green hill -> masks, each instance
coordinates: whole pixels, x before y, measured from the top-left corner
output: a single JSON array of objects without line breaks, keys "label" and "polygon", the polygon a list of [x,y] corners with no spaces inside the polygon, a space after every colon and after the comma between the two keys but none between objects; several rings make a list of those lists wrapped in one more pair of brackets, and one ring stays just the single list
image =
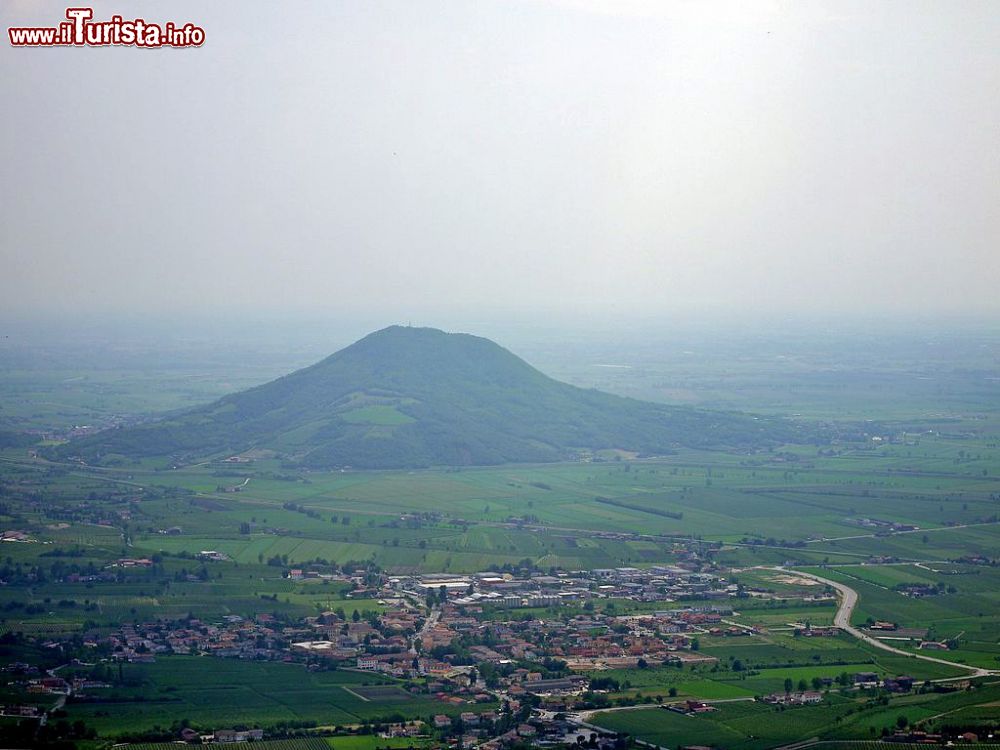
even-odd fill
[{"label": "green hill", "polygon": [[107,431],[58,448],[60,458],[77,457],[97,463],[116,455],[129,457],[170,456],[181,462],[240,453],[253,448],[273,450],[290,461],[309,467],[401,468],[440,465],[480,465],[513,462],[550,462],[578,456],[581,451],[615,448],[647,454],[666,454],[680,446],[756,448],[793,438],[794,425],[781,420],[653,404],[571,386],[549,378],[497,344],[483,338],[431,329],[394,326],[375,332],[314,365],[255,388],[230,395],[210,404],[144,425]]}]

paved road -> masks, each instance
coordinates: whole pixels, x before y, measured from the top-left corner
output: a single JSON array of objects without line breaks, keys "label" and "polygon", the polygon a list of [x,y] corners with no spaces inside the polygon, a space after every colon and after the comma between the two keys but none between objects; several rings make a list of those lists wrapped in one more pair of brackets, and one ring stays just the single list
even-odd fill
[{"label": "paved road", "polygon": [[[945,531],[975,527],[996,525],[997,521],[989,521],[987,522],[982,522],[935,527],[910,529],[897,531],[893,531],[890,535],[903,534],[909,534]],[[827,537],[806,540],[806,544],[814,544],[835,541],[850,540],[868,538],[874,538],[879,535],[875,533],[864,534],[838,537]]]},{"label": "paved road", "polygon": [[[889,645],[851,625],[851,617],[858,602],[858,595],[856,591],[845,584],[813,574],[778,566],[768,569],[791,573],[817,581],[833,588],[840,594],[840,603],[834,618],[834,625],[860,640],[876,648],[903,656],[946,665],[967,670],[971,673],[968,677],[980,677],[1000,674],[1000,670],[990,670],[961,664],[944,659],[910,652]],[[947,681],[953,677],[935,681]]]},{"label": "paved road", "polygon": [[[572,712],[566,715],[569,721],[585,726],[599,728],[589,723],[593,716],[600,713],[641,710],[662,707],[685,702],[688,698],[672,698],[660,704],[641,704],[609,707],[597,709],[591,709]],[[756,699],[752,696],[741,696],[741,697],[718,699],[700,699],[700,702],[713,705],[738,702],[752,702]],[[609,731],[603,727],[601,731]]]},{"label": "paved road", "polygon": [[432,609],[419,632],[412,638],[409,653],[413,654],[417,653],[416,649],[413,644],[420,639],[436,625],[440,618],[442,613],[440,609]]}]

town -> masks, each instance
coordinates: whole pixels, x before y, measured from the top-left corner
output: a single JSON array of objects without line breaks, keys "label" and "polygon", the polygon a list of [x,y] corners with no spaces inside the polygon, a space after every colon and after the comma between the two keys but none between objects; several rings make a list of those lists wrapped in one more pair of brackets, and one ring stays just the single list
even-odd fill
[{"label": "town", "polygon": [[[334,582],[350,587],[347,595],[360,605],[349,613],[343,607],[295,620],[263,612],[251,617],[228,615],[215,622],[196,618],[126,623],[113,633],[84,633],[79,640],[84,656],[44,672],[24,662],[6,666],[27,694],[57,697],[52,714],[69,698],[81,702],[112,688],[122,677],[122,664],[142,665],[184,656],[290,663],[312,672],[339,669],[371,674],[375,680],[399,680],[407,693],[433,701],[441,708],[423,720],[386,721],[330,728],[331,733],[369,731],[384,737],[429,737],[441,743],[494,750],[510,745],[570,743],[583,736],[592,748],[622,748],[625,737],[589,722],[592,713],[606,707],[648,704],[653,698],[627,695],[618,679],[599,677],[601,672],[667,667],[681,670],[716,665],[718,658],[700,651],[700,638],[740,638],[757,634],[756,628],[734,622],[734,604],[767,594],[732,582],[712,563],[686,561],[678,564],[573,571],[549,570],[490,571],[469,575],[388,575],[370,568],[350,574],[317,566],[285,569],[284,577],[307,585]],[[786,683],[784,691],[756,696],[762,704],[790,707],[822,704],[830,690],[905,693],[926,686],[905,675],[881,678],[872,671]],[[185,725],[178,730],[177,740],[220,743],[259,740],[266,736],[263,728],[217,729],[205,734]],[[717,710],[711,701],[679,698],[673,689],[666,699],[658,695],[655,703],[676,713],[696,715]],[[46,722],[47,712],[35,705],[9,705],[2,714]],[[798,625],[794,634],[805,638],[837,636],[838,629]],[[119,558],[109,569],[140,569],[155,564],[150,559]],[[615,609],[627,602],[642,603],[649,611],[618,614]],[[204,562],[222,562],[226,556],[208,549],[196,557]],[[869,632],[898,632],[895,623],[873,622]],[[85,578],[74,572],[65,574],[65,581],[104,580],[105,573]],[[807,597],[813,603],[830,603],[834,596],[824,591]],[[364,692],[378,687],[345,688],[367,701]],[[62,648],[58,641],[42,642],[45,649]]]}]

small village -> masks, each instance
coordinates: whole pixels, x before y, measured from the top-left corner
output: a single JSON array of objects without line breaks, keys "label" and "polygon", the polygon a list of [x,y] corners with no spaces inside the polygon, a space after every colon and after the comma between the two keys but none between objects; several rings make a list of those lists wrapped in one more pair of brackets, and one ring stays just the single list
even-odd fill
[{"label": "small village", "polygon": [[[349,614],[341,607],[295,621],[262,612],[251,618],[230,614],[213,623],[193,617],[125,624],[112,634],[84,634],[82,644],[95,658],[76,662],[44,673],[27,664],[10,665],[29,694],[84,700],[112,687],[122,664],[145,664],[177,655],[297,663],[311,671],[343,669],[372,674],[373,683],[397,679],[409,694],[439,701],[441,712],[422,719],[363,727],[389,737],[438,737],[443,743],[492,750],[515,744],[576,743],[581,736],[589,746],[609,749],[622,745],[618,737],[586,723],[587,712],[611,706],[616,681],[592,676],[603,671],[669,666],[681,669],[715,664],[718,659],[699,650],[700,637],[742,638],[757,631],[732,621],[734,600],[751,595],[716,571],[673,565],[569,572],[531,572],[521,575],[491,571],[470,575],[371,576],[334,574],[307,568],[290,568],[283,575],[304,583],[335,580],[351,586],[346,595],[360,604]],[[836,685],[828,678],[757,698],[767,704],[789,707],[821,703],[831,687],[908,692],[916,687],[912,677],[879,678],[875,673],[858,673]],[[206,735],[184,727],[179,740],[224,743],[262,739],[262,729],[218,730]],[[690,715],[715,711],[711,702],[660,699],[663,708]],[[45,719],[45,711],[34,705],[5,706],[4,715]],[[837,629],[803,626],[794,632],[804,637],[836,635]],[[614,602],[643,602],[649,611],[616,614]],[[151,561],[121,558],[115,568],[143,567]],[[894,623],[877,622],[872,629],[892,629]],[[207,550],[198,557],[213,560],[215,553]],[[811,595],[818,602],[829,595]]]}]

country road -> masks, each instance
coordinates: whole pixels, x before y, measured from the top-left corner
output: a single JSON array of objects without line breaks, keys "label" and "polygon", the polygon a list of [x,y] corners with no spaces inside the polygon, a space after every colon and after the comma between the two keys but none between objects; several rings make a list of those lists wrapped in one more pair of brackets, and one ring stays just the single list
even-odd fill
[{"label": "country road", "polygon": [[[761,566],[767,569],[784,572],[790,572],[796,575],[811,579],[834,588],[840,596],[839,606],[834,618],[834,626],[843,630],[854,637],[876,648],[899,655],[967,670],[971,673],[968,677],[981,677],[999,675],[1000,670],[992,670],[966,665],[935,657],[910,652],[889,645],[851,625],[851,617],[858,602],[858,595],[856,591],[845,584],[813,574],[779,566],[773,567]],[[934,682],[946,682],[957,678],[945,678]]]},{"label": "country road", "polygon": [[[923,533],[955,530],[983,526],[994,526],[998,523],[995,521],[987,521],[985,522],[979,522],[924,528],[917,528],[897,531],[893,531],[892,535]],[[825,537],[806,540],[805,544],[813,544],[838,541],[873,538],[879,536],[875,533],[854,535],[837,537]]]},{"label": "country road", "polygon": [[[604,708],[575,711],[566,715],[572,721],[588,722],[595,714],[639,710],[662,707],[685,702],[687,698],[663,700],[662,704],[642,704],[619,706],[609,706]],[[713,705],[718,704],[745,702],[752,702],[756,700],[753,696],[740,696],[731,698],[700,699],[700,702]]]},{"label": "country road", "polygon": [[442,613],[440,609],[432,609],[420,630],[411,640],[411,645],[408,652],[412,654],[418,654],[414,644],[433,628],[434,628],[440,619]]}]

